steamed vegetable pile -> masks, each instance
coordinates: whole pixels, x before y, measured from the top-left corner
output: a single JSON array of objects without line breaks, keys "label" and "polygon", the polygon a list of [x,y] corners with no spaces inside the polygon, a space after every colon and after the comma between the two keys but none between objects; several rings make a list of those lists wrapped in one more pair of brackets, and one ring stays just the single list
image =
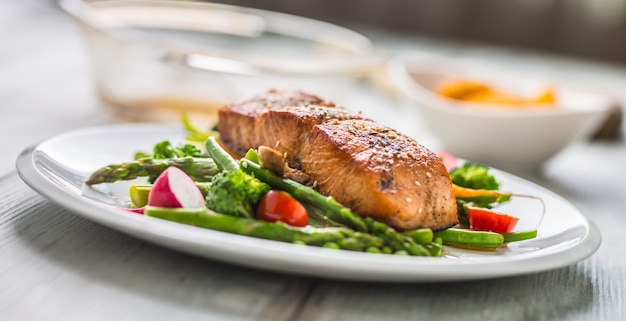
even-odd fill
[{"label": "steamed vegetable pile", "polygon": [[[130,186],[129,195],[132,205],[129,211],[180,223],[226,232],[271,240],[329,248],[376,253],[419,256],[443,256],[443,244],[473,249],[493,250],[509,242],[519,241],[536,237],[536,231],[513,232],[518,218],[493,211],[497,206],[510,200],[513,194],[500,192],[498,182],[486,166],[474,163],[450,166],[449,170],[457,200],[460,226],[437,232],[427,229],[399,231],[370,218],[359,216],[330,197],[322,195],[312,188],[285,177],[263,166],[256,150],[251,149],[242,159],[234,159],[219,143],[219,134],[199,131],[184,120],[188,135],[188,141],[175,148],[168,140],[157,143],[151,153],[137,152],[134,161],[106,166],[94,172],[85,184],[92,185],[146,177],[149,183]],[[449,165],[450,155],[445,160]]]}]

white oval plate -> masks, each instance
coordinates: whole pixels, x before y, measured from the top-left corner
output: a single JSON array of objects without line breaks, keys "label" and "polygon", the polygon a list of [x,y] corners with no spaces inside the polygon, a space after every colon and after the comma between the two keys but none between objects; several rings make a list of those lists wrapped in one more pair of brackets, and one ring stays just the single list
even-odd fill
[{"label": "white oval plate", "polygon": [[[519,220],[530,224],[538,224],[538,239],[512,243],[493,252],[483,252],[447,248],[443,258],[397,256],[333,250],[254,238],[190,226],[136,214],[115,208],[128,204],[127,189],[131,182],[96,185],[93,189],[82,184],[94,170],[109,164],[131,160],[135,152],[141,150],[149,151],[156,142],[168,139],[174,144],[183,141],[184,134],[181,128],[161,125],[132,125],[105,126],[78,130],[50,138],[36,146],[27,149],[17,158],[17,170],[22,179],[31,187],[54,202],[84,217],[141,239],[184,252],[231,263],[288,273],[328,278],[372,281],[425,282],[483,279],[534,273],[563,267],[587,258],[597,250],[601,242],[599,230],[570,203],[548,190],[515,176],[494,169],[495,174],[502,183],[502,189],[541,197],[546,205],[546,214],[541,222],[533,218]],[[537,204],[527,201],[510,203],[507,211],[520,215],[538,212]]]}]

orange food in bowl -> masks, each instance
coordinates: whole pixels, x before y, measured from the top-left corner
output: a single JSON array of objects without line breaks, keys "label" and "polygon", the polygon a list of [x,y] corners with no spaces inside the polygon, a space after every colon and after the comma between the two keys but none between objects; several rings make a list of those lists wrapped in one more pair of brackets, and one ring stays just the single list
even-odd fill
[{"label": "orange food in bowl", "polygon": [[442,82],[435,90],[438,94],[448,98],[464,101],[505,106],[518,107],[555,107],[556,100],[553,88],[547,88],[534,97],[525,97],[513,94],[491,87],[486,84],[477,81],[453,79]]}]

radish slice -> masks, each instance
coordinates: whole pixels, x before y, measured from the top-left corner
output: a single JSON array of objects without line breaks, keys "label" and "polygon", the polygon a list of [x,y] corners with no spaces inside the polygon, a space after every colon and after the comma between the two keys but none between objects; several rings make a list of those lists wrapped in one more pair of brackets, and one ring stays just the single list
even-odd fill
[{"label": "radish slice", "polygon": [[157,178],[148,195],[148,205],[157,207],[178,208],[200,208],[205,207],[205,200],[200,190],[192,179],[183,171],[176,167],[169,167],[162,173]]}]

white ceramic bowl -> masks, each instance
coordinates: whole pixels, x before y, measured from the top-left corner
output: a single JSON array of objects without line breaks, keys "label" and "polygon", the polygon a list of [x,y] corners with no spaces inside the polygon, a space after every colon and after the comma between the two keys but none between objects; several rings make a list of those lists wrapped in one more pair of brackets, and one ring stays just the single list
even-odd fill
[{"label": "white ceramic bowl", "polygon": [[389,71],[393,84],[417,106],[421,120],[437,141],[441,144],[441,148],[460,157],[507,170],[530,170],[539,168],[544,162],[578,139],[592,133],[606,117],[610,108],[614,101],[608,96],[586,92],[551,84],[555,88],[558,108],[535,108],[529,109],[501,108],[475,103],[464,102],[446,98],[434,92],[434,88],[443,80],[453,78],[466,78],[483,81],[507,91],[524,95],[535,91],[550,82],[512,73],[507,71],[445,57],[426,54],[404,54],[393,58],[389,64]]}]

